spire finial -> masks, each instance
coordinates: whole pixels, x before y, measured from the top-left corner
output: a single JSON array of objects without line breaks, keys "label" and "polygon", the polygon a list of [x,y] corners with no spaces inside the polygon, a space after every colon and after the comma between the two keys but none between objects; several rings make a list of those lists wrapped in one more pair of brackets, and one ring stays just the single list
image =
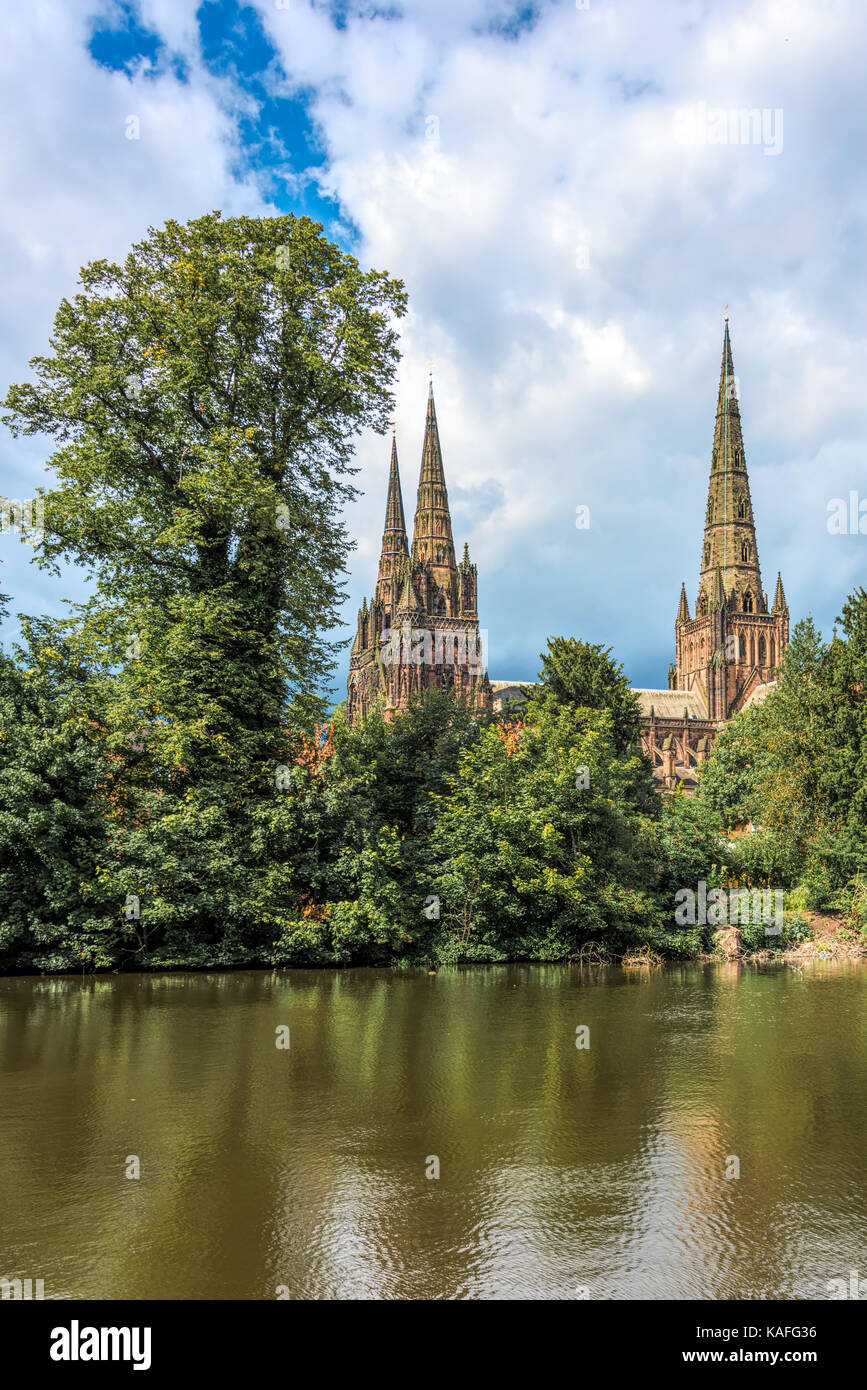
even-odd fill
[{"label": "spire finial", "polygon": [[725,307],[725,311],[724,320],[727,324],[729,322],[728,303],[726,303]]}]

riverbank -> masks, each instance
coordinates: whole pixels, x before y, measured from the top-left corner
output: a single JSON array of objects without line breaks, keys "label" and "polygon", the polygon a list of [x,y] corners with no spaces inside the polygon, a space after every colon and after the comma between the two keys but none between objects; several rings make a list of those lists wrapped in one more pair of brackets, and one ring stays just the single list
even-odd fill
[{"label": "riverbank", "polygon": [[447,960],[426,957],[393,959],[290,963],[256,958],[209,962],[159,959],[149,963],[131,961],[110,969],[43,970],[27,969],[0,971],[0,979],[21,977],[82,978],[169,974],[220,975],[234,971],[315,971],[323,969],[338,972],[368,968],[401,972],[424,970],[434,973],[451,967],[524,965],[529,966],[618,966],[629,970],[643,968],[657,969],[667,965],[702,964],[718,962],[802,964],[820,960],[867,961],[867,939],[850,925],[842,914],[803,912],[797,921],[798,930],[807,932],[800,940],[789,934],[795,925],[784,928],[780,944],[759,945],[749,941],[739,927],[725,927],[714,932],[712,949],[701,948],[692,953],[660,951],[647,944],[618,951],[599,941],[586,941],[579,950],[555,961],[530,957],[498,958],[456,954]]}]

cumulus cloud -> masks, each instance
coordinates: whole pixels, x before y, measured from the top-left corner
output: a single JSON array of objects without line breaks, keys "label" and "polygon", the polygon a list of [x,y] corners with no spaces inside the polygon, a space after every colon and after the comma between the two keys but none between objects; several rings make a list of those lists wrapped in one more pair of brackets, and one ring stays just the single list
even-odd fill
[{"label": "cumulus cloud", "polygon": [[[866,538],[830,536],[826,528],[827,500],[867,486],[861,459],[865,419],[863,123],[861,63],[867,16],[856,0],[827,5],[754,0],[657,7],[635,0],[515,5],[496,0],[409,0],[397,7],[254,0],[259,19],[280,59],[268,71],[268,92],[305,98],[323,160],[314,177],[340,210],[358,258],[405,278],[411,296],[397,404],[398,438],[407,513],[413,512],[429,365],[432,360],[455,535],[479,563],[481,622],[489,629],[492,676],[532,678],[547,635],[568,632],[612,644],[637,685],[665,684],[681,578],[696,589],[725,305],[728,301],[765,588],[782,569],[794,618],[810,610],[827,629],[848,590],[863,577]],[[0,175],[8,217],[1,231],[8,283],[3,374],[43,344],[54,305],[84,258],[120,252],[148,223],[213,207],[256,209],[263,201],[238,139],[251,94],[202,64],[195,4],[144,0],[140,21],[186,64],[183,81],[173,70],[108,73],[85,51],[86,8],[45,3],[13,20],[4,55],[7,114],[19,123],[14,152]],[[385,498],[389,444],[370,437],[359,442],[361,496],[348,515],[358,546],[352,560],[347,620],[373,586]],[[123,118],[138,111],[143,140],[124,141]],[[575,529],[576,506],[590,506],[590,530]],[[25,72],[50,74],[36,94]],[[742,143],[719,143],[721,130],[741,132]]]},{"label": "cumulus cloud", "polygon": [[[866,19],[859,6],[761,3],[652,7],[637,3],[544,6],[517,32],[504,6],[416,2],[395,19],[350,13],[338,31],[323,7],[259,8],[290,76],[316,90],[313,108],[328,155],[323,178],[360,233],[359,255],[404,276],[412,297],[399,402],[404,488],[414,489],[422,422],[425,363],[434,358],[441,428],[459,538],[467,534],[480,568],[481,603],[495,675],[530,676],[547,633],[572,632],[613,643],[639,684],[665,683],[680,577],[695,591],[720,354],[723,306],[728,300],[766,587],[782,567],[795,617],[811,609],[826,628],[864,567],[862,542],[826,533],[827,500],[866,481],[857,461],[864,428],[863,215],[859,180],[863,108],[859,59]],[[353,527],[363,539],[352,574],[356,595],[372,586],[388,451],[366,443],[361,452],[366,496],[353,513]],[[493,502],[488,516],[463,505],[464,492]],[[591,506],[590,530],[573,526],[578,503]]]},{"label": "cumulus cloud", "polygon": [[[235,114],[238,106],[198,62],[194,4],[184,0],[148,0],[143,17],[157,23],[174,57],[188,64],[189,80],[182,80],[177,61],[160,66],[146,59],[114,72],[94,61],[88,46],[95,24],[123,22],[123,15],[116,5],[65,4],[63,0],[43,0],[8,13],[0,53],[0,120],[4,133],[4,152],[0,167],[0,264],[3,268],[3,293],[0,299],[0,375],[3,385],[26,378],[28,359],[45,351],[60,298],[74,293],[80,266],[91,259],[120,257],[149,227],[173,216],[183,220],[219,205],[227,212],[260,210],[261,200],[253,178],[238,175],[239,147]],[[60,613],[63,596],[82,597],[78,578],[60,584],[27,563],[30,552],[13,532],[0,535],[0,589],[12,595],[15,611]],[[46,482],[43,447],[38,441],[12,440],[5,430],[0,443],[0,493],[10,497],[32,496],[35,487]]]}]

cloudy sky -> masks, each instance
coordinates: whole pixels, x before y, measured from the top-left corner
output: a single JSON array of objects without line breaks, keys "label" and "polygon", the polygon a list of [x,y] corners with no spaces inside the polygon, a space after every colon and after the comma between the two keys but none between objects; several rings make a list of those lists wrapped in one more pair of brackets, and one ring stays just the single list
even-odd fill
[{"label": "cloudy sky", "polygon": [[[571,634],[612,645],[636,685],[665,685],[681,579],[695,597],[726,302],[728,306],[765,589],[782,569],[793,620],[810,612],[828,632],[847,592],[866,579],[867,535],[829,534],[828,501],[857,491],[867,501],[867,310],[864,74],[867,10],[862,0],[554,0],[516,4],[511,0],[256,0],[32,1],[6,11],[0,55],[0,275],[0,379],[25,380],[27,358],[44,350],[58,300],[74,291],[78,267],[92,257],[118,257],[153,224],[210,210],[307,212],[362,261],[404,278],[410,295],[396,412],[406,512],[413,513],[431,361],[457,548],[467,540],[480,572],[480,623],[488,629],[491,678],[533,678],[548,634]],[[347,624],[374,584],[388,473],[389,442],[374,435],[358,440],[361,496],[347,517],[357,544],[348,579]],[[60,613],[64,598],[84,593],[76,572],[54,580],[27,564],[28,549],[11,533],[0,535],[0,583],[15,611]],[[44,449],[0,436],[0,494],[23,498],[46,479]],[[590,528],[576,529],[577,507],[590,507]],[[140,139],[128,139],[129,116],[137,116]]]}]

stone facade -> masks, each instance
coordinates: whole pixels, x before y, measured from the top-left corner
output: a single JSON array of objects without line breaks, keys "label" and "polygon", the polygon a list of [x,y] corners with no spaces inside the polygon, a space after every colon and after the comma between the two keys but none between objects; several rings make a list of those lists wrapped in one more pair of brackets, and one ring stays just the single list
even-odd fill
[{"label": "stone facade", "polygon": [[[643,708],[642,746],[661,782],[668,787],[694,780],[694,769],[709,749],[718,730],[738,711],[767,692],[789,642],[789,613],[779,573],[771,607],[763,589],[739,411],[728,324],[726,319],[699,582],[694,616],[691,612],[683,584],[675,624],[676,659],[669,669],[668,691],[639,691]],[[672,697],[678,708],[669,707]]]},{"label": "stone facade", "polygon": [[364,599],[351,652],[348,685],[348,718],[357,723],[380,702],[387,721],[413,697],[431,689],[454,689],[462,699],[477,707],[490,707],[492,697],[478,622],[476,565],[471,564],[466,544],[460,564],[456,560],[432,385],[429,392],[412,546],[407,543],[396,443],[393,439],[384,531],[375,594],[369,605]]}]

